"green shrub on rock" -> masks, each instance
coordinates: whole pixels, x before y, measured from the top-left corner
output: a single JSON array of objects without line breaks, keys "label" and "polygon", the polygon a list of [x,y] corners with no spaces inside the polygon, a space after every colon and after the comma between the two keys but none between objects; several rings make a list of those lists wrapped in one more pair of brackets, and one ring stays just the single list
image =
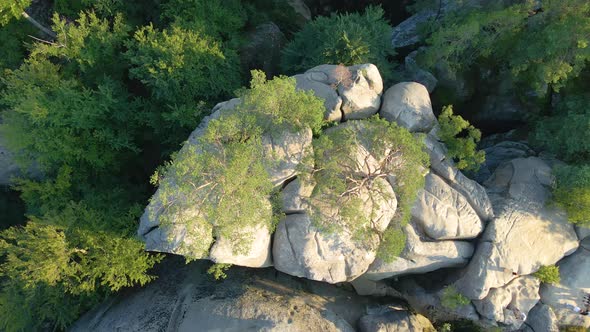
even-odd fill
[{"label": "green shrub on rock", "polygon": [[573,223],[582,224],[586,224],[590,223],[590,166],[586,165],[582,166],[566,166],[558,167],[555,171],[556,183],[553,192],[553,200],[554,204],[562,208],[566,211],[569,221]]},{"label": "green shrub on rock", "polygon": [[554,266],[541,266],[538,271],[535,272],[534,275],[537,278],[543,283],[556,284],[560,282],[560,276],[559,269],[558,267],[553,265]]},{"label": "green shrub on rock", "polygon": [[485,151],[476,151],[477,145],[481,138],[481,132],[460,116],[453,114],[453,110],[451,105],[443,107],[442,113],[438,116],[438,121],[440,125],[440,129],[438,133],[439,137],[445,144],[448,150],[447,155],[455,161],[458,169],[472,170],[476,171],[485,160]]},{"label": "green shrub on rock", "polygon": [[[284,131],[297,132],[307,129],[319,130],[323,122],[324,102],[308,91],[295,90],[295,79],[280,76],[266,82],[264,72],[254,71],[250,89],[240,92],[241,102],[234,110],[223,111],[219,119],[210,120],[207,128],[196,144],[186,146],[167,167],[160,185],[162,203],[167,209],[159,216],[161,224],[185,223],[189,229],[199,230],[187,235],[196,238],[193,242],[198,248],[185,248],[197,258],[207,250],[214,237],[222,236],[233,241],[233,246],[238,252],[247,253],[252,239],[243,231],[247,228],[263,225],[272,230],[276,222],[269,199],[273,195],[274,187],[271,182],[267,167],[276,163],[273,156],[265,154],[262,144],[262,135],[275,135]],[[168,197],[180,197],[184,199],[167,201]]]},{"label": "green shrub on rock", "polygon": [[371,63],[377,66],[384,78],[388,78],[393,67],[388,61],[388,57],[392,55],[393,51],[390,40],[391,28],[383,17],[383,10],[379,7],[367,7],[363,14],[356,13],[348,14],[333,14],[329,17],[319,17],[305,26],[300,32],[296,33],[293,40],[285,47],[282,63],[284,69],[291,73],[302,72],[321,64],[342,64],[347,66],[356,64]]},{"label": "green shrub on rock", "polygon": [[461,306],[468,305],[470,302],[470,300],[458,292],[454,286],[448,286],[443,289],[441,299],[441,303],[443,307],[454,310]]}]

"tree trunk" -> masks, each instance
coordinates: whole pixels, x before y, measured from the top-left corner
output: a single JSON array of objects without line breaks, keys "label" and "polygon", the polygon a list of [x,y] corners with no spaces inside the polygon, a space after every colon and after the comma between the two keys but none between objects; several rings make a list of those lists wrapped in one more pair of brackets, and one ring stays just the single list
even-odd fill
[{"label": "tree trunk", "polygon": [[57,37],[55,33],[49,29],[45,27],[38,22],[33,18],[23,11],[22,14],[23,18],[24,17],[32,24],[47,35],[54,39]]}]

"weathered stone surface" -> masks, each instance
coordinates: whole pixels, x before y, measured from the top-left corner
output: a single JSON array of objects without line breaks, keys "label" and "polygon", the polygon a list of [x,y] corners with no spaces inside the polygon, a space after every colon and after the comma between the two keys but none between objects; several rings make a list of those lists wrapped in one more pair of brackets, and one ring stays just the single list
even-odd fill
[{"label": "weathered stone surface", "polygon": [[[381,97],[383,90],[383,83],[377,67],[371,64],[363,64],[348,67],[333,65],[320,65],[308,70],[304,73],[302,78],[296,78],[298,81],[298,88],[305,89],[306,84],[315,91],[318,96],[323,97],[318,94],[327,95],[326,101],[330,100],[330,103],[326,103],[326,119],[336,121],[343,119],[351,120],[367,118],[378,112],[381,105]],[[338,98],[340,98],[342,102],[340,106],[341,113],[338,119],[338,113],[333,109],[338,103]],[[325,87],[331,88],[338,97],[325,89]],[[316,83],[322,84],[324,86],[320,88]]]},{"label": "weathered stone surface", "polygon": [[474,249],[472,244],[468,242],[458,241],[423,241],[416,230],[416,226],[410,223],[404,229],[407,238],[405,250],[391,262],[387,263],[380,259],[376,259],[362,277],[367,279],[376,281],[397,276],[409,274],[424,273],[447,267],[457,267],[464,266],[469,260],[473,253]]},{"label": "weathered stone surface", "polygon": [[384,94],[383,103],[380,113],[381,116],[391,122],[395,122],[411,132],[426,132],[430,131],[436,122],[429,95],[427,90],[422,84],[414,82],[403,82],[395,85],[388,89]]},{"label": "weathered stone surface", "polygon": [[247,253],[242,253],[236,252],[237,249],[231,239],[221,236],[217,238],[210,251],[209,255],[209,259],[216,263],[223,263],[249,267],[267,267],[272,265],[271,246],[271,235],[269,229],[264,225],[259,225],[256,227],[245,227],[240,233],[248,236],[253,240]]},{"label": "weathered stone surface", "polygon": [[455,284],[458,290],[471,299],[483,299],[492,288],[502,287],[515,278],[512,272],[522,275],[534,273],[541,265],[551,265],[560,260],[563,256],[571,254],[579,245],[572,225],[568,223],[564,212],[544,205],[549,195],[548,186],[551,182],[551,169],[539,158],[532,157],[525,159],[516,159],[499,167],[487,183],[496,211],[496,218],[488,224],[474,255],[463,275]]},{"label": "weathered stone surface", "polygon": [[306,21],[312,20],[311,19],[311,12],[309,8],[303,0],[287,0],[287,3],[292,7],[294,11]]},{"label": "weathered stone surface", "polygon": [[350,84],[338,84],[338,94],[343,98],[342,109],[345,120],[362,119],[367,118],[377,113],[381,105],[381,96],[383,92],[383,84],[381,76],[376,66],[371,64],[365,64],[348,67],[352,76]]},{"label": "weathered stone surface", "polygon": [[559,325],[569,325],[582,326],[588,328],[590,327],[590,316],[583,316],[573,311],[574,306],[583,308],[583,298],[585,293],[590,293],[590,248],[580,247],[575,253],[565,258],[558,263],[560,274],[560,283],[556,284],[542,284],[540,292],[542,302],[551,306],[558,320]]},{"label": "weathered stone surface", "polygon": [[412,216],[417,225],[421,227],[425,234],[432,238],[437,240],[454,239],[470,239],[478,236],[483,231],[484,225],[465,197],[451,187],[441,178],[430,172],[426,177],[425,189],[421,190],[415,203],[412,209]]},{"label": "weathered stone surface", "polygon": [[[169,197],[163,197],[163,191],[159,188],[154,195],[140,220],[138,235],[146,244],[146,250],[171,253],[189,256],[193,258],[210,258],[217,262],[231,263],[235,265],[243,264],[247,266],[267,266],[271,264],[270,253],[270,235],[268,229],[264,228],[262,224],[239,230],[243,235],[254,234],[256,239],[247,254],[236,254],[232,257],[234,251],[229,241],[216,233],[215,228],[199,208],[185,202],[187,198],[173,189],[167,190]],[[295,133],[286,132],[274,135],[263,135],[262,139],[263,149],[266,155],[270,160],[276,158],[276,162],[270,163],[266,166],[271,180],[277,187],[296,175],[296,168],[307,152],[311,151],[312,131],[308,129]],[[199,139],[205,132],[210,121],[223,121],[224,116],[231,113],[240,103],[240,99],[233,99],[216,105],[213,109],[213,113],[202,122],[191,134],[187,142],[178,154],[200,153],[202,144]],[[267,198],[260,202],[261,212],[271,219],[271,206]],[[173,212],[169,209],[165,209],[162,202],[182,202],[183,209]],[[170,179],[163,179],[170,188],[178,186]],[[164,225],[160,224],[164,213],[168,221]]]},{"label": "weathered stone surface", "polygon": [[309,207],[308,200],[311,196],[314,186],[313,184],[302,181],[298,178],[287,184],[281,192],[282,200],[282,211],[287,214],[296,213],[301,213],[306,211]]},{"label": "weathered stone surface", "polygon": [[408,278],[395,285],[400,291],[413,309],[417,312],[425,316],[434,321],[452,321],[462,319],[476,321],[481,319],[472,303],[460,306],[454,309],[449,308],[442,305],[441,298],[443,289],[435,290],[427,290],[418,285],[414,280]]},{"label": "weathered stone surface", "polygon": [[435,332],[436,330],[427,318],[419,314],[414,314],[404,310],[382,310],[383,312],[362,316],[359,322],[359,328],[361,332],[400,332],[404,331]]},{"label": "weathered stone surface", "polygon": [[342,120],[342,112],[341,108],[342,104],[342,99],[333,87],[328,84],[317,81],[312,79],[312,75],[304,74],[300,74],[293,76],[296,80],[296,85],[299,90],[312,90],[316,96],[323,99],[325,108],[324,118],[328,121],[336,121],[338,122]]},{"label": "weathered stone surface", "polygon": [[350,282],[353,287],[358,295],[365,296],[387,296],[391,297],[402,298],[402,295],[398,291],[391,287],[385,282],[381,281],[373,281],[362,276]]},{"label": "weathered stone surface", "polygon": [[529,312],[528,317],[526,323],[523,327],[523,332],[558,332],[559,330],[556,317],[551,307],[540,302],[534,307]]},{"label": "weathered stone surface", "polygon": [[516,141],[503,141],[489,147],[483,148],[486,154],[486,160],[481,166],[474,179],[481,183],[485,182],[493,173],[500,164],[518,158],[526,158],[535,155],[535,152],[528,147],[525,143]]},{"label": "weathered stone surface", "polygon": [[364,313],[368,301],[351,292],[327,284],[323,285],[287,276],[269,269],[249,269],[233,267],[227,272],[228,278],[220,282],[207,275],[206,271],[210,264],[202,262],[193,262],[186,266],[183,259],[176,259],[173,265],[168,258],[164,263],[158,279],[145,287],[127,291],[112,300],[106,302],[84,316],[72,326],[71,331],[180,331],[293,331],[342,331],[351,332],[356,331],[352,326]]},{"label": "weathered stone surface", "polygon": [[312,141],[312,130],[308,128],[296,133],[285,132],[275,135],[269,134],[263,135],[262,140],[263,148],[265,152],[265,157],[276,162],[272,162],[267,168],[271,181],[275,186],[279,186],[289,179],[294,177],[297,172],[297,167],[302,161],[306,154],[310,152],[310,148]]},{"label": "weathered stone surface", "polygon": [[432,10],[427,10],[416,14],[410,17],[401,23],[393,29],[391,41],[394,48],[400,48],[413,45],[417,43],[421,40],[421,35],[419,32],[419,26],[436,16],[436,11]]},{"label": "weathered stone surface", "polygon": [[[364,243],[354,240],[352,234],[345,230],[329,233],[318,229],[306,213],[288,215],[280,222],[275,233],[273,252],[274,265],[277,270],[296,276],[305,277],[309,279],[334,283],[353,280],[365,272],[375,257],[380,238],[375,235],[369,237]],[[375,230],[381,231],[385,229],[390,220],[381,216],[373,216]],[[336,208],[331,211],[323,209],[321,219],[330,216],[334,218],[331,222],[338,222],[338,213]],[[370,218],[372,208],[370,206],[365,212]],[[387,216],[396,211],[387,209]]]},{"label": "weathered stone surface", "polygon": [[454,189],[464,196],[483,222],[493,219],[494,214],[492,204],[484,187],[483,187],[475,181],[468,178],[456,168],[452,160],[447,159],[446,155],[446,148],[443,144],[439,142],[435,136],[428,134],[424,141],[426,149],[430,156],[430,165],[431,171],[442,178]]},{"label": "weathered stone surface", "polygon": [[493,288],[484,299],[472,301],[478,312],[484,317],[493,321],[506,325],[515,330],[521,327],[524,322],[529,311],[533,308],[540,298],[538,294],[540,283],[538,279],[532,276],[523,276],[515,279],[505,286],[500,288]]}]

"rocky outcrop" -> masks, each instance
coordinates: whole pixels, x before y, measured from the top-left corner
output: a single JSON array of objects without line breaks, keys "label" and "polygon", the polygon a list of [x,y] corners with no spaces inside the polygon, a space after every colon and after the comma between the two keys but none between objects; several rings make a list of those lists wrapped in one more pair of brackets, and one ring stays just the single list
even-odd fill
[{"label": "rocky outcrop", "polygon": [[404,310],[397,310],[383,305],[382,307],[375,309],[369,314],[362,317],[359,322],[359,330],[362,332],[396,332],[409,331],[432,332],[436,331],[431,322],[425,317],[419,314],[414,314]]},{"label": "rocky outcrop", "polygon": [[311,90],[319,97],[325,100],[325,108],[326,106],[325,118],[330,121],[337,121],[359,119],[367,118],[378,112],[381,104],[381,95],[383,91],[383,83],[377,67],[371,64],[365,64],[347,67],[334,65],[321,65],[308,70],[303,74],[293,76],[297,82],[297,88],[304,90]]},{"label": "rocky outcrop", "polygon": [[585,293],[590,293],[590,252],[590,246],[586,247],[583,244],[575,253],[565,258],[558,263],[560,274],[560,283],[556,284],[543,284],[540,291],[541,301],[545,304],[551,306],[558,320],[560,326],[570,325],[579,326],[590,328],[590,316],[583,316],[573,310],[574,306],[583,307],[583,298]]},{"label": "rocky outcrop", "polygon": [[[296,210],[306,198],[296,195],[290,195],[286,198],[292,197],[294,201],[283,203],[287,207],[293,207],[290,214],[280,221],[274,236],[273,256],[276,269],[288,274],[331,283],[350,281],[364,273],[375,258],[379,242],[379,236],[373,235],[362,242],[354,239],[354,235],[344,229],[334,233],[322,231],[311,218],[309,206],[304,206],[305,211]],[[374,229],[379,232],[383,232],[387,227],[396,210],[396,200],[385,201],[382,197],[395,197],[390,185],[384,179],[376,179],[381,181],[379,188],[387,188],[389,195],[383,196],[379,193],[361,192],[361,199],[365,200],[365,208],[363,212],[372,222]],[[335,207],[330,208],[326,206],[320,216],[324,224],[338,225],[339,221],[339,209]],[[301,188],[300,184],[294,181],[287,186],[297,187]],[[332,219],[327,222],[326,218]]]},{"label": "rocky outcrop", "polygon": [[538,279],[532,276],[524,276],[515,279],[505,286],[500,288],[493,288],[484,299],[472,301],[478,311],[483,317],[507,326],[512,330],[516,330],[522,326],[529,312],[540,299],[538,294],[540,283]]},{"label": "rocky outcrop", "polygon": [[543,265],[551,265],[560,260],[563,256],[571,254],[579,245],[572,225],[568,223],[563,211],[544,206],[550,194],[547,187],[551,182],[551,169],[543,160],[533,157],[524,159],[515,159],[497,168],[494,174],[486,184],[496,211],[496,218],[490,222],[478,244],[476,252],[462,276],[455,284],[461,293],[471,299],[484,299],[491,289],[503,287],[515,278],[513,272],[519,275],[531,274]]},{"label": "rocky outcrop", "polygon": [[418,51],[414,51],[409,55],[405,58],[404,63],[402,74],[405,81],[411,81],[419,83],[425,86],[429,93],[433,92],[437,85],[438,81],[434,75],[428,71],[421,68],[416,62],[415,57]]},{"label": "rocky outcrop", "polygon": [[431,238],[437,240],[462,239],[471,239],[476,237],[484,230],[484,224],[475,211],[464,196],[450,186],[440,177],[430,172],[426,177],[425,187],[418,195],[417,200],[412,209],[412,216],[417,225],[421,227],[425,234]]},{"label": "rocky outcrop", "polygon": [[536,303],[538,304],[529,311],[529,314],[523,329],[524,332],[558,332],[559,328],[557,323],[557,319],[553,311],[550,306],[540,303]]},{"label": "rocky outcrop", "polygon": [[75,331],[230,331],[356,331],[353,327],[364,312],[368,301],[351,292],[325,284],[314,283],[284,275],[268,269],[247,270],[242,268],[232,268],[227,272],[228,278],[223,281],[216,281],[205,272],[209,264],[205,262],[193,262],[186,266],[182,259],[168,260],[164,262],[158,279],[145,287],[127,291],[104,303],[81,318],[70,330]]},{"label": "rocky outcrop", "polygon": [[250,267],[266,267],[272,265],[271,246],[271,233],[266,225],[257,225],[257,227],[248,226],[241,230],[241,234],[245,235],[255,240],[251,242],[250,248],[246,254],[242,253],[238,253],[233,242],[226,237],[222,236],[218,237],[210,250],[209,259],[217,263],[222,263]]},{"label": "rocky outcrop", "polygon": [[580,241],[581,241],[589,237],[590,237],[590,225],[583,225],[579,226],[576,226],[576,232]]},{"label": "rocky outcrop", "polygon": [[380,113],[382,117],[391,122],[395,122],[412,132],[428,132],[436,124],[436,119],[433,113],[430,98],[427,89],[421,84],[414,82],[403,82],[395,85],[386,91],[383,98],[383,104]]},{"label": "rocky outcrop", "polygon": [[420,286],[413,279],[405,279],[396,286],[413,309],[417,312],[427,317],[433,321],[444,321],[465,320],[478,321],[480,317],[472,303],[454,308],[445,307],[442,303],[442,295],[443,289],[428,290]]},{"label": "rocky outcrop", "polygon": [[484,147],[483,150],[487,154],[484,162],[481,166],[474,179],[481,183],[485,182],[494,172],[498,166],[513,159],[522,158],[526,158],[537,155],[534,151],[523,142],[517,141],[502,141],[488,147]]},{"label": "rocky outcrop", "polygon": [[427,241],[422,239],[416,228],[412,223],[405,226],[404,231],[406,235],[406,245],[402,253],[391,262],[386,262],[378,258],[371,265],[363,277],[370,280],[376,281],[398,276],[409,274],[425,273],[442,268],[465,266],[468,262],[473,253],[474,249],[472,243],[461,241]]}]

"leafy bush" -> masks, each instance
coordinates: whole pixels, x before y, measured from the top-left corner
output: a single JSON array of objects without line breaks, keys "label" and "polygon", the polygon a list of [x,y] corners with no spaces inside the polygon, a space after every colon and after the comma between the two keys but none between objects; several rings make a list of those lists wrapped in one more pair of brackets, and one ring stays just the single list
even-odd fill
[{"label": "leafy bush", "polygon": [[563,166],[555,169],[556,184],[553,193],[553,200],[554,204],[562,208],[566,211],[569,221],[573,223],[586,224],[590,222],[590,165],[584,165],[582,166]]},{"label": "leafy bush", "polygon": [[320,64],[339,64],[350,65],[366,63],[372,63],[376,65],[384,78],[389,78],[393,67],[388,61],[388,57],[393,54],[390,38],[391,28],[383,17],[383,10],[379,7],[367,7],[363,14],[356,13],[348,14],[333,14],[329,17],[318,17],[304,27],[285,48],[282,61],[283,68],[290,73],[302,72]]},{"label": "leafy bush", "polygon": [[0,1],[0,27],[7,24],[15,18],[20,17],[22,12],[31,4],[31,0],[12,0],[8,1]]},{"label": "leafy bush", "polygon": [[162,6],[162,19],[168,24],[178,26],[202,35],[206,35],[216,40],[227,41],[231,40],[237,37],[239,31],[244,27],[246,20],[245,10],[242,4],[239,0],[168,0]]},{"label": "leafy bush", "polygon": [[427,42],[429,46],[418,59],[421,63],[432,68],[442,61],[455,71],[465,71],[473,67],[482,66],[509,73],[523,86],[535,89],[538,94],[545,95],[548,84],[556,91],[572,78],[577,77],[590,58],[590,50],[587,37],[590,33],[590,3],[584,0],[574,0],[566,2],[554,1],[542,3],[542,10],[535,10],[529,2],[504,7],[495,1],[483,8],[475,7],[467,7],[445,15],[444,19],[430,27]]},{"label": "leafy bush", "polygon": [[564,97],[562,101],[558,103],[550,116],[541,118],[537,120],[532,140],[542,147],[553,153],[558,157],[570,162],[590,162],[590,142],[585,138],[590,128],[590,95],[588,94],[571,94]]},{"label": "leafy bush", "polygon": [[[369,214],[363,212],[365,203],[360,197],[361,192],[368,191],[374,193],[369,199],[390,200],[389,193],[376,180],[390,174],[395,177],[398,206],[396,223],[390,225],[392,229],[381,236],[384,240],[384,248],[380,251],[385,259],[390,259],[401,252],[405,244],[404,234],[398,228],[408,220],[410,208],[415,199],[417,191],[424,186],[423,170],[428,167],[428,156],[422,149],[421,137],[415,138],[407,130],[385,120],[374,117],[369,120],[357,121],[332,128],[313,141],[314,155],[312,159],[306,162],[302,178],[315,184],[314,191],[310,201],[312,206],[312,216],[320,229],[331,232],[344,228],[350,231],[358,241],[363,242],[366,237],[375,234],[368,219],[380,208],[375,205]],[[354,157],[359,142],[366,148],[367,152],[377,160],[377,165],[370,167],[357,161]],[[339,224],[326,224],[325,220],[332,220],[333,218],[320,218],[326,207],[338,207],[340,216]],[[359,171],[359,167],[365,171]]]},{"label": "leafy bush", "polygon": [[175,26],[167,30],[159,31],[150,25],[136,31],[133,41],[128,43],[129,49],[126,54],[126,58],[131,62],[130,76],[139,80],[148,87],[152,95],[161,105],[166,110],[163,115],[163,119],[167,124],[164,128],[186,127],[191,129],[195,127],[202,115],[204,109],[203,102],[216,101],[233,93],[240,85],[240,77],[239,62],[234,51],[222,49],[220,44],[209,36],[197,31],[188,30]]},{"label": "leafy bush", "polygon": [[544,283],[555,284],[560,282],[560,276],[559,269],[558,267],[553,265],[554,266],[541,266],[538,271],[534,273],[534,276]]},{"label": "leafy bush", "polygon": [[461,306],[468,305],[470,302],[470,300],[458,292],[454,286],[448,286],[443,289],[441,300],[441,304],[446,308],[454,310]]},{"label": "leafy bush", "polygon": [[453,114],[453,110],[451,105],[443,107],[442,113],[438,117],[440,128],[438,133],[439,137],[445,144],[448,150],[446,155],[455,161],[458,169],[472,170],[476,171],[485,160],[485,151],[476,151],[477,145],[481,138],[481,132],[470,124],[460,116]]},{"label": "leafy bush", "polygon": [[5,69],[15,69],[21,64],[25,57],[26,50],[24,41],[28,34],[33,34],[33,30],[30,25],[23,21],[19,21],[15,20],[0,28],[0,45],[3,45],[0,49],[0,72]]},{"label": "leafy bush", "polygon": [[[250,90],[240,92],[242,103],[234,110],[225,111],[219,119],[210,121],[206,131],[197,144],[185,146],[168,166],[159,189],[163,198],[181,195],[185,200],[172,202],[162,201],[168,207],[160,216],[160,223],[185,222],[193,232],[188,235],[196,238],[195,246],[183,249],[195,258],[201,257],[209,248],[214,236],[222,236],[232,240],[235,252],[248,252],[252,239],[249,234],[244,234],[245,227],[263,225],[272,230],[276,221],[268,198],[272,195],[273,187],[266,166],[274,164],[274,157],[265,154],[262,146],[261,135],[273,135],[284,130],[296,132],[306,128],[318,129],[323,121],[324,103],[310,92],[296,91],[294,78],[279,77],[267,82],[264,73],[254,70]],[[156,173],[156,179],[161,177]]]}]

